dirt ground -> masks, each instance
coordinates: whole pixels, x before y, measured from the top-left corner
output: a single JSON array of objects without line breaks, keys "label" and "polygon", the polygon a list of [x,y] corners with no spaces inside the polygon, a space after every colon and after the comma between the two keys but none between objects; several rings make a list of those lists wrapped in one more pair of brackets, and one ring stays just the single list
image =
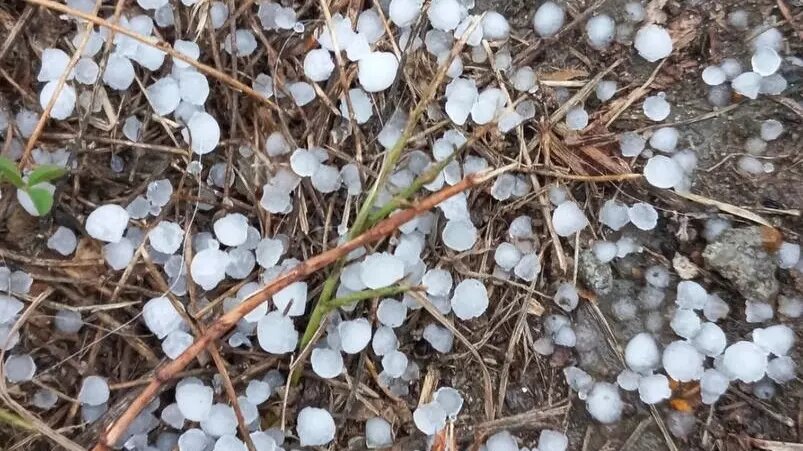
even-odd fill
[{"label": "dirt ground", "polygon": [[[658,230],[640,235],[646,251],[618,261],[612,272],[624,294],[643,278],[643,268],[656,263],[669,266],[678,253],[700,267],[705,285],[721,293],[733,309],[723,328],[731,338],[747,334],[742,298],[727,281],[703,267],[703,221],[722,212],[642,183],[580,183],[545,177],[540,182],[565,184],[584,207],[595,229],[575,242],[563,242],[569,270],[563,270],[552,250],[536,193],[508,205],[492,201],[485,188],[469,195],[475,222],[482,224],[480,244],[466,254],[430,252],[429,258],[449,267],[459,275],[485,278],[492,302],[481,319],[455,324],[471,346],[456,339],[453,354],[437,354],[420,336],[428,318],[423,310],[412,313],[399,333],[402,350],[420,363],[421,379],[405,397],[395,397],[378,385],[379,360],[367,352],[347,360],[348,379],[337,382],[318,380],[308,368],[303,384],[287,395],[288,418],[307,405],[329,405],[338,425],[337,441],[328,449],[362,450],[363,421],[378,414],[393,421],[397,451],[426,449],[426,438],[416,430],[411,415],[421,396],[436,387],[451,386],[463,393],[466,403],[453,428],[459,449],[477,449],[488,434],[507,428],[534,449],[540,429],[551,428],[567,432],[572,450],[797,450],[803,440],[803,386],[799,379],[780,387],[771,400],[757,400],[748,385],[736,384],[714,407],[699,404],[699,386],[679,386],[673,393],[674,404],[664,403],[651,410],[639,401],[637,393],[622,392],[626,406],[623,421],[609,427],[591,421],[583,402],[567,388],[562,369],[582,360],[575,350],[561,348],[547,358],[532,351],[533,342],[542,336],[544,315],[558,311],[548,296],[560,282],[575,278],[575,249],[607,234],[595,220],[601,202],[615,195],[629,203],[640,200],[654,204],[662,214]],[[114,405],[101,423],[83,425],[78,403],[67,400],[40,416],[55,430],[89,447],[100,427],[122,411],[156,364],[143,356],[161,353],[158,343],[137,320],[137,305],[161,290],[143,262],[117,292],[119,277],[102,266],[57,262],[44,243],[58,224],[83,231],[82,220],[96,203],[128,203],[153,180],[170,177],[183,203],[165,215],[183,221],[200,191],[202,200],[216,206],[250,213],[269,231],[287,233],[300,243],[292,253],[302,260],[329,246],[345,203],[324,199],[304,183],[298,208],[286,218],[271,217],[256,207],[258,188],[242,182],[261,169],[236,155],[236,145],[250,141],[264,142],[265,132],[278,124],[243,95],[233,108],[230,94],[220,95],[209,109],[244,112],[218,159],[234,165],[244,176],[225,192],[199,189],[184,172],[184,157],[173,154],[171,139],[159,130],[148,143],[168,150],[128,147],[94,138],[120,138],[121,117],[149,107],[137,89],[112,102],[120,110],[106,131],[103,123],[50,122],[39,142],[51,148],[66,146],[76,154],[77,167],[69,179],[61,182],[52,216],[36,219],[21,211],[10,188],[4,185],[0,202],[0,263],[33,273],[35,294],[53,288],[56,304],[86,305],[116,301],[122,307],[96,311],[84,319],[93,326],[72,337],[51,333],[52,304],[31,316],[22,330],[23,347],[36,354],[42,382],[74,397],[82,375],[100,373],[111,380]],[[691,192],[762,215],[784,234],[786,240],[799,243],[803,229],[803,108],[801,104],[801,68],[786,74],[790,86],[783,94],[749,101],[733,96],[735,106],[722,115],[706,101],[707,91],[699,76],[702,68],[732,56],[748,62],[750,53],[742,32],[729,29],[724,16],[736,7],[748,10],[753,26],[770,17],[783,21],[779,3],[787,7],[796,21],[780,25],[789,55],[803,55],[803,7],[789,0],[653,1],[680,48],[666,61],[645,92],[665,92],[673,110],[666,123],[680,123],[682,146],[694,149],[700,159]],[[602,52],[589,48],[581,34],[584,21],[556,41],[535,39],[530,25],[533,1],[477,0],[476,10],[496,9],[510,19],[515,32],[514,60],[536,47],[531,64],[542,79],[589,80],[621,57],[622,61],[606,78],[618,80],[620,92],[628,93],[645,83],[657,67],[637,57],[631,46],[617,44]],[[565,155],[578,156],[590,175],[606,173],[610,164],[638,171],[642,163],[619,158],[616,133],[653,126],[644,119],[638,99],[607,128],[602,120],[611,109],[590,96],[591,126],[579,134],[545,130],[543,119],[562,105],[554,88],[545,85],[533,96],[540,108],[535,120],[526,124],[525,136],[536,141],[546,133],[561,142],[553,157],[556,167],[573,169]],[[40,49],[62,44],[72,30],[51,11],[34,9],[0,61],[0,106],[15,111],[22,105],[38,109],[36,74]],[[493,251],[512,219],[522,214],[533,215],[545,254],[542,276],[531,286],[493,279]],[[612,338],[600,350],[597,376],[612,380],[622,367],[613,350],[636,332],[610,318],[610,298],[587,297],[574,319],[597,329],[604,342],[612,326]],[[775,166],[774,172],[750,178],[735,170],[745,139],[758,134],[760,121],[772,118],[783,122],[786,132],[771,144],[764,158]],[[288,369],[289,359],[268,358],[258,350],[234,350],[224,345],[222,350],[238,390],[252,377],[272,368]],[[55,449],[39,432],[4,425],[0,425],[0,449]],[[516,142],[491,134],[472,149],[496,163],[516,158]],[[567,0],[571,19],[592,8],[621,22],[623,0],[595,1]],[[30,7],[20,0],[0,4],[0,45]],[[289,127],[335,128],[333,117],[320,113],[309,118],[292,115]],[[693,413],[696,427],[685,437],[671,433],[678,410]],[[273,397],[269,407],[261,410],[264,427],[281,422],[282,401]],[[801,275],[778,274],[782,293],[802,293]],[[75,258],[83,261],[101,258],[99,246],[84,237]],[[10,386],[10,396],[26,407],[35,384]],[[260,71],[269,58],[263,54],[239,69],[248,76]],[[411,61],[407,76],[429,78],[431,68]],[[113,173],[108,164],[113,153],[126,161],[124,173]],[[208,229],[214,215],[202,213],[195,222],[197,230]],[[311,294],[316,297],[326,274],[317,274],[310,279]],[[372,149],[365,166],[378,170],[380,151]],[[762,448],[755,439],[795,444]],[[593,159],[580,148],[591,145],[605,162]],[[318,25],[317,12],[308,12],[307,31]],[[190,370],[208,376],[216,372],[210,364]],[[737,226],[753,225],[748,220],[730,215]],[[362,311],[374,318],[376,299]],[[485,412],[489,399],[494,407],[494,421]],[[376,131],[382,125],[370,122],[363,133]],[[380,105],[387,112],[395,105],[390,98]],[[85,140],[72,139],[86,126]],[[792,358],[803,362],[799,345]],[[800,321],[791,323],[801,337]]]}]

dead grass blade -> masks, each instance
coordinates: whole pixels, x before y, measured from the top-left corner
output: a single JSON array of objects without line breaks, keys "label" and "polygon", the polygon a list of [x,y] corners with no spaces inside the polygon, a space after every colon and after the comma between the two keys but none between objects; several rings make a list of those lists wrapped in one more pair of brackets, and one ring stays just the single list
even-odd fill
[{"label": "dead grass blade", "polygon": [[468,349],[471,354],[477,361],[481,368],[483,376],[484,394],[484,406],[486,417],[491,421],[494,417],[493,394],[493,389],[489,372],[486,365],[485,365],[479,352],[471,342],[424,296],[417,292],[410,292],[411,296],[420,304],[436,319],[445,327],[451,331]]},{"label": "dead grass blade", "polygon": [[676,192],[675,194],[686,199],[703,205],[716,207],[719,210],[750,221],[769,227],[774,227],[771,223],[759,215],[743,208],[737,206],[696,194],[683,192]]}]

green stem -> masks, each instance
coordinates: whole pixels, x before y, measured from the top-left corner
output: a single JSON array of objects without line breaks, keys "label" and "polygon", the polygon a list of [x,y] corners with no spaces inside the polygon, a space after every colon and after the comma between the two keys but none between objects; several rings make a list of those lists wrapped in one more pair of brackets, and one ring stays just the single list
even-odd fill
[{"label": "green stem", "polygon": [[13,413],[5,409],[0,408],[0,423],[4,423],[10,426],[28,431],[36,431],[35,426],[29,423],[24,419]]},{"label": "green stem", "polygon": [[[394,169],[422,114],[440,86],[452,61],[462,50],[468,37],[480,21],[476,20],[463,37],[453,47],[448,58],[441,64],[436,75],[419,101],[410,113],[402,134],[385,156],[378,176],[360,207],[354,222],[348,233],[348,238],[352,239],[363,233],[374,222],[369,222],[369,217],[377,196]],[[332,299],[341,271],[345,264],[345,258],[340,258],[324,283],[324,287],[312,312],[299,346],[302,351],[320,325],[321,321],[329,311],[329,303]],[[294,386],[300,379],[301,371],[296,371],[288,377]],[[393,209],[385,209],[388,215]],[[413,190],[407,195],[412,197]]]},{"label": "green stem", "polygon": [[377,289],[367,290],[351,293],[347,295],[333,299],[327,304],[330,309],[330,311],[336,308],[344,307],[363,300],[381,297],[395,296],[395,295],[403,293],[412,289],[412,287],[402,284]]},{"label": "green stem", "polygon": [[[299,348],[303,351],[312,339],[326,316],[335,309],[368,299],[391,296],[403,293],[413,288],[412,287],[402,284],[376,289],[359,291],[324,302],[319,301],[309,318],[308,325],[300,342]],[[297,384],[300,379],[302,371],[295,371],[290,375],[291,385]],[[309,326],[315,324],[314,328]]]}]

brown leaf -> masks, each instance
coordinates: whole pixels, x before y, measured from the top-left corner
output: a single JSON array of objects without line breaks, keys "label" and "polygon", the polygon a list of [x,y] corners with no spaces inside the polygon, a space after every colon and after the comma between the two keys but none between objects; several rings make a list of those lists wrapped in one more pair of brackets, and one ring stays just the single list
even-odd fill
[{"label": "brown leaf", "polygon": [[540,73],[538,76],[538,80],[561,81],[566,81],[578,78],[584,78],[589,76],[589,74],[586,70],[572,68],[564,69],[552,72]]}]

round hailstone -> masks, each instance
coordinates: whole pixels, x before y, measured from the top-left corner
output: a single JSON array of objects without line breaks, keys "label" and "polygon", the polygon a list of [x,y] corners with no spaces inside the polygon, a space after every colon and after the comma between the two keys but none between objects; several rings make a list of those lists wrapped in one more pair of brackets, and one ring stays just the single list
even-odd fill
[{"label": "round hailstone", "polygon": [[545,429],[540,432],[537,450],[540,451],[567,451],[569,442],[566,435],[558,431],[547,429]]},{"label": "round hailstone", "polygon": [[710,321],[702,324],[697,334],[693,339],[693,343],[696,348],[705,355],[711,357],[716,357],[724,351],[726,344],[726,336],[720,327]]},{"label": "round hailstone", "polygon": [[494,256],[495,262],[502,268],[507,271],[509,271],[515,267],[522,258],[522,253],[512,244],[507,242],[503,242],[496,248]]},{"label": "round hailstone", "polygon": [[513,88],[522,92],[527,92],[533,88],[536,84],[536,76],[535,71],[530,67],[524,66],[515,70],[510,78]]},{"label": "round hailstone", "polygon": [[521,258],[512,271],[515,275],[523,280],[530,282],[536,278],[541,268],[540,263],[540,259],[537,253],[532,252],[525,255]]},{"label": "round hailstone", "polygon": [[187,125],[189,132],[191,147],[192,151],[197,154],[202,155],[206,154],[214,150],[219,143],[220,139],[220,129],[218,124],[214,117],[205,112],[196,112],[191,117]]},{"label": "round hailstone", "polygon": [[118,205],[114,204],[108,204],[98,207],[87,217],[85,227],[88,234],[92,237],[99,240],[112,243],[120,241],[128,224],[129,215],[125,209]]},{"label": "round hailstone", "polygon": [[720,396],[726,392],[730,382],[727,376],[715,369],[711,368],[706,370],[700,380],[700,386],[702,398],[702,402],[709,405],[714,403],[718,400]]},{"label": "round hailstone", "polygon": [[[77,97],[74,88],[68,84],[64,84],[53,105],[50,114],[53,119],[61,120],[65,119],[71,115],[74,109]],[[58,81],[49,81],[43,88],[39,96],[41,108],[45,109],[55,94],[58,83]]]},{"label": "round hailstone", "polygon": [[434,0],[431,4],[428,10],[427,15],[433,28],[446,32],[454,30],[459,25],[461,18],[461,13],[463,8],[457,0]]},{"label": "round hailstone", "polygon": [[220,243],[229,246],[238,246],[242,244],[246,241],[248,232],[248,218],[239,213],[230,213],[215,221],[213,226],[216,237]]},{"label": "round hailstone", "polygon": [[617,385],[623,389],[627,391],[634,391],[638,389],[639,380],[642,376],[635,372],[628,369],[623,369],[617,377]]},{"label": "round hailstone", "polygon": [[701,321],[695,312],[691,310],[681,308],[677,309],[670,323],[670,326],[677,335],[687,339],[691,339],[699,332],[701,325]]},{"label": "round hailstone", "polygon": [[170,333],[180,328],[183,322],[183,318],[167,297],[157,297],[149,300],[143,307],[142,314],[143,320],[150,331],[160,339],[164,338]]},{"label": "round hailstone", "polygon": [[180,356],[185,350],[191,346],[194,340],[192,335],[180,330],[176,330],[167,335],[167,336],[162,343],[162,348],[164,352],[169,358],[174,360]]},{"label": "round hailstone", "polygon": [[326,348],[315,348],[311,354],[310,360],[314,373],[320,377],[327,379],[333,378],[338,376],[342,373],[344,366],[342,357],[339,351]]},{"label": "round hailstone", "polygon": [[[200,55],[200,48],[197,43],[192,41],[180,40],[176,40],[173,46],[175,50],[187,58],[191,60],[197,61]],[[190,67],[190,64],[176,58],[173,58],[173,63],[176,68],[183,69]]]},{"label": "round hailstone", "polygon": [[311,177],[321,165],[320,160],[311,152],[306,149],[298,148],[293,153],[290,158],[291,169],[298,175],[302,177]]},{"label": "round hailstone", "polygon": [[610,80],[603,80],[598,83],[595,92],[596,96],[602,103],[610,99],[615,95],[617,88],[617,82]]},{"label": "round hailstone", "polygon": [[383,373],[394,378],[398,378],[403,375],[408,365],[408,357],[403,353],[397,350],[393,350],[384,354],[382,360]]},{"label": "round hailstone", "polygon": [[433,269],[426,272],[423,276],[421,282],[426,288],[427,293],[434,296],[447,296],[451,290],[453,283],[452,275],[448,271],[441,269]]},{"label": "round hailstone", "polygon": [[379,417],[374,417],[367,420],[365,426],[365,436],[366,446],[369,449],[384,448],[391,446],[393,443],[393,438],[391,424],[383,418]]},{"label": "round hailstone", "polygon": [[379,92],[384,90],[391,86],[396,77],[396,73],[398,69],[398,60],[394,54],[387,52],[372,52],[358,61],[358,79],[361,86],[366,92]]},{"label": "round hailstone", "polygon": [[719,66],[715,66],[707,66],[702,72],[702,79],[706,85],[711,86],[718,86],[727,81],[727,73]]},{"label": "round hailstone", "polygon": [[774,381],[780,384],[788,382],[796,378],[796,365],[792,358],[785,356],[781,356],[773,359],[769,361],[767,369],[767,376]]},{"label": "round hailstone", "polygon": [[168,221],[162,221],[147,234],[151,245],[155,250],[161,253],[171,255],[175,253],[180,247],[184,237],[184,231],[178,224]]},{"label": "round hailstone", "polygon": [[634,38],[634,46],[641,57],[650,62],[655,62],[670,55],[673,49],[673,45],[671,37],[666,29],[658,25],[650,24],[639,29]]},{"label": "round hailstone", "polygon": [[702,375],[704,370],[703,368],[704,356],[700,353],[690,344],[684,341],[674,341],[665,348],[663,353],[662,360],[664,368],[669,376],[680,382],[687,382],[699,379]]},{"label": "round hailstone", "polygon": [[477,230],[471,222],[467,220],[459,219],[461,220],[449,220],[443,230],[441,236],[444,244],[449,248],[456,251],[461,252],[471,249],[476,242],[478,234]]},{"label": "round hailstone", "polygon": [[665,99],[663,93],[652,96],[646,98],[643,104],[643,112],[651,121],[660,122],[667,118],[670,114],[671,106]]},{"label": "round hailstone", "polygon": [[296,430],[302,447],[313,446],[322,446],[327,444],[333,440],[335,435],[335,423],[330,413],[324,409],[312,407],[306,407],[298,413],[296,426]]},{"label": "round hailstone", "polygon": [[553,225],[557,234],[563,237],[571,236],[586,227],[589,223],[585,215],[575,202],[567,201],[558,206],[553,212],[552,217]]},{"label": "round hailstone", "polygon": [[22,354],[20,355],[10,355],[5,362],[5,376],[8,381],[12,383],[18,383],[31,380],[35,374],[36,370],[36,365],[32,357],[28,354]]},{"label": "round hailstone", "polygon": [[708,301],[709,297],[705,289],[698,283],[691,281],[681,281],[677,287],[677,296],[676,303],[680,308],[696,310],[703,309]]},{"label": "round hailstone", "polygon": [[291,317],[304,315],[306,307],[308,287],[306,282],[296,282],[291,284],[274,294],[272,298],[274,304],[278,310]]},{"label": "round hailstone", "polygon": [[110,394],[108,384],[104,378],[92,375],[83,379],[82,385],[77,398],[80,403],[91,406],[98,406],[107,402]]},{"label": "round hailstone", "polygon": [[640,399],[647,404],[655,404],[665,399],[669,399],[672,394],[667,377],[661,374],[643,376],[639,381],[638,391]]},{"label": "round hailstone", "polygon": [[379,326],[375,332],[372,341],[372,349],[376,355],[381,356],[393,350],[397,349],[398,345],[398,340],[392,328],[385,326]]},{"label": "round hailstone", "polygon": [[638,228],[645,231],[652,230],[657,226],[658,214],[654,207],[647,203],[639,202],[628,208],[628,216],[631,222]]},{"label": "round hailstone", "polygon": [[647,333],[639,333],[630,339],[625,349],[625,361],[629,368],[637,373],[647,374],[651,372],[659,366],[661,357],[657,344],[653,336]]},{"label": "round hailstone", "polygon": [[78,332],[82,327],[84,323],[83,323],[80,312],[69,310],[58,310],[54,318],[54,326],[58,332],[68,334],[73,334]]},{"label": "round hailstone", "polygon": [[674,160],[668,157],[662,155],[658,155],[649,159],[644,168],[644,175],[648,182],[652,185],[659,188],[671,188],[681,183],[684,175],[683,170],[679,164]]},{"label": "round hailstone", "polygon": [[750,99],[757,99],[762,80],[762,76],[755,72],[745,72],[734,78],[731,84],[732,88],[738,93]]},{"label": "round hailstone", "polygon": [[295,82],[286,86],[297,106],[303,106],[315,99],[316,95],[314,88],[311,84],[304,82]]},{"label": "round hailstone", "polygon": [[328,79],[335,67],[333,60],[329,51],[319,47],[308,52],[304,59],[303,66],[304,74],[311,80],[317,82],[324,81]]},{"label": "round hailstone", "polygon": [[70,255],[75,249],[77,245],[77,239],[75,234],[71,229],[61,226],[60,225],[47,241],[47,247],[50,249],[55,251],[64,256]]},{"label": "round hailstone", "polygon": [[789,269],[795,267],[798,263],[800,261],[801,249],[800,245],[788,242],[783,242],[777,252],[778,262],[778,266],[782,269]]},{"label": "round hailstone", "polygon": [[778,356],[783,356],[787,355],[794,344],[795,338],[795,333],[791,328],[785,325],[775,325],[765,328],[755,328],[752,333],[753,342],[766,351]]},{"label": "round hailstone", "polygon": [[[389,17],[392,22],[399,27],[402,28],[408,27],[414,23],[420,15],[422,4],[421,0],[391,0],[389,6]],[[359,20],[358,22],[358,29],[359,27]]]},{"label": "round hailstone", "polygon": [[535,13],[532,22],[535,32],[542,37],[549,37],[553,36],[560,30],[564,23],[565,19],[565,10],[552,1],[547,1],[541,5]]},{"label": "round hailstone", "polygon": [[194,105],[201,106],[205,103],[209,94],[209,85],[206,76],[198,72],[190,70],[180,71],[178,81],[180,96],[182,100]]},{"label": "round hailstone", "polygon": [[629,223],[629,210],[627,205],[609,198],[603,205],[599,213],[599,221],[616,232]]},{"label": "round hailstone", "polygon": [[128,89],[134,80],[135,74],[133,65],[129,59],[116,53],[112,53],[109,57],[103,75],[103,80],[106,85],[113,89],[123,91]]},{"label": "round hailstone", "polygon": [[381,253],[375,253],[367,256],[361,264],[360,278],[365,286],[371,289],[376,289],[386,287],[396,282],[404,277],[404,262],[397,257],[385,252]]},{"label": "round hailstone", "polygon": [[592,247],[592,251],[595,257],[599,262],[603,263],[607,263],[611,261],[616,257],[617,253],[617,248],[616,243],[611,242],[607,241],[597,241]]},{"label": "round hailstone", "polygon": [[228,254],[218,249],[208,248],[202,250],[194,255],[190,269],[190,273],[193,281],[198,284],[205,290],[210,290],[216,287],[225,277],[225,269],[228,264]]},{"label": "round hailstone", "polygon": [[441,353],[447,353],[451,351],[454,339],[452,332],[445,328],[433,323],[430,323],[424,329],[422,337],[436,350]]},{"label": "round hailstone", "polygon": [[585,30],[590,44],[593,48],[600,50],[605,49],[613,42],[615,31],[615,22],[610,16],[602,14],[591,18],[587,21]]},{"label": "round hailstone", "polygon": [[321,164],[314,172],[311,178],[311,183],[316,190],[324,194],[333,192],[340,188],[341,184],[340,173],[336,167],[328,165]]},{"label": "round hailstone", "polygon": [[404,322],[407,312],[407,308],[403,303],[393,299],[383,299],[380,303],[377,309],[377,319],[384,325],[393,328],[401,326]]},{"label": "round hailstone", "polygon": [[514,451],[519,449],[514,436],[509,432],[505,430],[494,434],[488,438],[483,448],[489,451]]},{"label": "round hailstone", "polygon": [[451,301],[451,306],[456,316],[462,320],[467,320],[475,318],[483,314],[488,306],[489,302],[487,290],[483,283],[476,279],[465,279],[456,286]]},{"label": "round hailstone", "polygon": [[358,353],[365,348],[371,339],[372,332],[370,323],[364,318],[358,318],[354,320],[344,321],[339,324],[337,328],[343,352],[354,354]]},{"label": "round hailstone", "polygon": [[665,153],[671,153],[675,151],[679,138],[679,131],[673,127],[664,127],[655,131],[650,138],[650,145],[655,149]]},{"label": "round hailstone", "polygon": [[179,410],[183,417],[191,421],[199,422],[205,420],[209,415],[213,402],[214,390],[210,387],[204,385],[197,379],[191,378],[182,380],[177,386],[175,393],[175,399]]},{"label": "round hailstone", "polygon": [[588,114],[582,105],[578,105],[570,109],[566,114],[566,126],[571,130],[581,130],[585,128],[588,124],[589,118]]},{"label": "round hailstone", "polygon": [[224,50],[231,55],[233,54],[238,57],[246,57],[252,54],[257,49],[257,42],[255,37],[251,31],[246,29],[235,30],[233,37],[231,33],[227,34],[223,43]]},{"label": "round hailstone", "polygon": [[763,47],[758,47],[752,56],[751,61],[753,71],[764,77],[774,74],[780,67],[782,60],[778,53],[773,48],[762,46]]},{"label": "round hailstone", "polygon": [[482,19],[481,24],[484,38],[489,41],[503,41],[508,39],[510,32],[510,26],[506,18],[501,14],[495,11],[487,11]]},{"label": "round hailstone", "polygon": [[[373,114],[373,103],[370,97],[361,89],[356,88],[349,90],[349,99],[354,109],[354,119],[358,124],[362,124],[368,121]],[[345,118],[350,118],[350,113],[349,108],[347,103],[345,97],[341,97],[340,109],[341,115]]]},{"label": "round hailstone", "polygon": [[128,238],[123,238],[115,243],[109,243],[104,246],[102,251],[106,264],[114,270],[120,270],[126,267],[130,262],[134,253],[134,245]]},{"label": "round hailstone", "polygon": [[257,334],[260,346],[267,352],[273,354],[284,354],[294,351],[298,342],[298,333],[291,319],[285,316],[280,311],[272,311],[260,319],[257,326]]},{"label": "round hailstone", "polygon": [[782,123],[773,119],[762,121],[761,128],[761,138],[765,141],[772,141],[778,138],[784,131],[784,127]]},{"label": "round hailstone", "polygon": [[75,74],[75,80],[80,83],[88,85],[92,85],[96,82],[99,75],[99,66],[90,58],[86,57],[78,60],[74,68]]},{"label": "round hailstone", "polygon": [[427,435],[433,435],[442,429],[445,425],[447,414],[441,405],[435,401],[430,403],[421,405],[413,412],[413,419],[416,426],[420,431]]},{"label": "round hailstone", "polygon": [[586,408],[593,418],[603,424],[609,424],[617,422],[621,417],[623,405],[618,389],[615,385],[604,382],[596,382],[588,395],[586,401]]},{"label": "round hailstone", "polygon": [[738,379],[746,383],[756,382],[763,378],[767,369],[767,352],[756,344],[746,341],[740,341],[730,346],[724,351],[722,363],[724,370],[730,375],[732,379]]},{"label": "round hailstone", "polygon": [[565,282],[560,285],[556,291],[554,298],[555,303],[567,312],[573,311],[577,306],[579,302],[579,296],[575,286],[571,283]]},{"label": "round hailstone", "polygon": [[[41,57],[42,64],[36,80],[43,82],[57,81],[66,70],[69,64],[70,58],[63,50],[52,48],[48,48],[43,50]],[[68,77],[70,80],[72,77]]]},{"label": "round hailstone", "polygon": [[175,111],[181,100],[180,91],[178,83],[173,77],[165,77],[158,80],[146,88],[146,96],[156,115],[164,116]]}]

